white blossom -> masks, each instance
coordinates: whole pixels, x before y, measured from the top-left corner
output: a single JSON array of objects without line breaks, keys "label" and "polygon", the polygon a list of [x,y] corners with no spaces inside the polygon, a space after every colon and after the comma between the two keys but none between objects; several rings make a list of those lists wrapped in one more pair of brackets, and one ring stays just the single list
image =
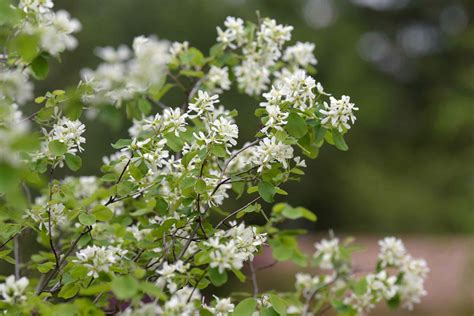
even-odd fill
[{"label": "white blossom", "polygon": [[306,67],[309,65],[316,65],[317,61],[313,54],[314,47],[316,46],[312,43],[307,43],[298,42],[293,46],[287,47],[283,56],[283,60],[290,62],[302,67]]},{"label": "white blossom", "polygon": [[73,260],[73,262],[81,264],[89,270],[87,274],[88,276],[92,276],[94,278],[98,278],[100,272],[109,272],[110,268],[120,260],[127,252],[127,250],[123,250],[118,247],[108,246],[103,246],[101,247],[93,245],[94,246],[89,246],[76,252],[76,259]]},{"label": "white blossom", "polygon": [[22,105],[33,98],[33,87],[32,83],[28,81],[28,77],[27,73],[18,69],[13,70],[4,70],[0,71],[0,101],[7,99],[17,104]]},{"label": "white blossom", "polygon": [[274,136],[270,138],[266,137],[259,142],[258,146],[255,147],[253,156],[252,161],[254,164],[259,166],[257,171],[261,172],[265,168],[270,168],[272,163],[277,162],[281,163],[285,169],[288,167],[288,160],[293,158],[293,148],[289,145],[287,145],[279,141],[278,141]]},{"label": "white blossom", "polygon": [[85,143],[85,139],[82,135],[85,131],[85,125],[78,120],[71,120],[66,117],[61,117],[58,121],[53,127],[53,128],[48,135],[48,141],[58,141],[67,145],[67,152],[74,154],[78,151],[81,152],[84,150],[80,144]]},{"label": "white blossom", "polygon": [[320,122],[324,125],[330,128],[334,128],[341,132],[345,129],[350,129],[350,123],[354,125],[356,118],[353,112],[359,110],[354,104],[350,102],[350,97],[343,95],[340,100],[335,99],[334,97],[330,97],[330,103],[324,102],[324,108],[319,111],[324,115]]},{"label": "white blossom", "polygon": [[399,266],[402,262],[406,255],[406,249],[401,240],[393,237],[387,237],[379,241],[380,250],[379,253],[379,258],[382,267],[393,266]]},{"label": "white blossom", "polygon": [[319,242],[315,244],[316,251],[314,255],[315,258],[320,258],[319,266],[323,269],[334,269],[334,262],[340,259],[339,240],[336,238],[328,240],[324,239]]},{"label": "white blossom", "polygon": [[0,283],[0,294],[5,302],[11,304],[20,303],[26,300],[25,292],[27,287],[30,281],[25,277],[16,280],[14,275],[11,275],[6,278],[4,283]]},{"label": "white blossom", "polygon": [[235,305],[232,303],[230,298],[220,298],[214,295],[215,301],[215,302],[214,306],[205,306],[205,308],[209,310],[213,315],[218,316],[226,316],[232,313],[234,310]]},{"label": "white blossom", "polygon": [[224,67],[220,68],[213,65],[210,69],[206,77],[206,83],[209,87],[211,91],[215,91],[217,93],[221,93],[225,90],[229,90],[231,86],[231,82],[229,78],[228,67]]}]

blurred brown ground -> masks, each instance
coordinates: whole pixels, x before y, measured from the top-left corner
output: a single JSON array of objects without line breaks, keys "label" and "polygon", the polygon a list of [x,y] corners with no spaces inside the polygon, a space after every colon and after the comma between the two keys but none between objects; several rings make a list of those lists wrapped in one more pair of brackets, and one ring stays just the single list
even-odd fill
[{"label": "blurred brown ground", "polygon": [[[371,315],[419,315],[452,316],[474,315],[474,238],[467,236],[434,236],[408,235],[400,236],[403,240],[408,251],[415,257],[420,257],[426,259],[431,270],[426,283],[428,294],[423,300],[421,304],[417,305],[413,311],[400,310],[390,311],[382,305]],[[302,269],[290,263],[280,263],[270,268],[260,271],[258,275],[258,279],[260,290],[271,289],[288,289],[293,287],[294,274]],[[356,268],[365,270],[374,268],[378,250],[377,242],[382,236],[368,235],[350,235],[356,238],[356,244],[365,247],[363,251],[355,253],[353,263]],[[300,244],[306,253],[311,254],[314,250],[314,242],[328,236],[317,236],[313,235],[301,239]],[[256,258],[255,267],[265,266],[274,262],[270,250],[266,249],[262,255]],[[311,271],[311,268],[307,268],[303,271]],[[339,236],[342,240],[345,236]],[[247,282],[246,287],[251,285]]]}]

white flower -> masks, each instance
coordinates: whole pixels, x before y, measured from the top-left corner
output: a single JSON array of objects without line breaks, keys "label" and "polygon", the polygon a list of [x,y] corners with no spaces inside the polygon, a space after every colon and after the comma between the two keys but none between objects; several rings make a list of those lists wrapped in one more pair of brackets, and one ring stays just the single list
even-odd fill
[{"label": "white flower", "polygon": [[58,228],[64,227],[69,223],[67,216],[65,212],[65,208],[64,204],[60,203],[56,203],[48,205],[45,196],[40,196],[35,200],[35,204],[32,209],[28,210],[24,216],[24,218],[30,218],[38,224],[39,229],[45,229],[48,233],[51,228],[52,235],[56,235]]},{"label": "white flower", "polygon": [[334,128],[341,132],[345,129],[350,129],[350,123],[354,124],[356,118],[353,112],[359,110],[359,108],[355,107],[353,103],[350,102],[350,97],[343,95],[340,100],[335,99],[334,97],[330,97],[330,104],[324,101],[324,108],[319,111],[324,115],[320,122],[324,125],[330,128]]},{"label": "white flower", "polygon": [[316,66],[317,61],[313,54],[314,47],[316,46],[312,43],[307,43],[298,42],[293,46],[287,47],[283,56],[283,60],[290,62],[303,67],[306,67],[311,64]]},{"label": "white flower", "polygon": [[339,240],[336,238],[328,240],[324,239],[319,242],[315,244],[316,251],[314,255],[315,258],[320,258],[319,266],[323,269],[334,269],[334,262],[340,259]]},{"label": "white flower", "polygon": [[205,306],[205,308],[209,310],[214,316],[226,316],[233,312],[234,310],[235,305],[231,303],[231,299],[229,298],[220,298],[214,295],[215,301],[215,303],[213,307],[209,306]]},{"label": "white flower", "polygon": [[260,30],[258,34],[259,40],[264,41],[268,44],[275,45],[280,48],[283,44],[291,39],[291,33],[294,27],[290,26],[286,26],[277,24],[275,20],[266,18],[261,25]]},{"label": "white flower", "polygon": [[103,60],[108,63],[118,63],[123,62],[130,58],[132,54],[130,48],[125,45],[120,45],[116,50],[112,47],[100,47],[95,50],[97,56],[98,56]]},{"label": "white flower", "polygon": [[134,308],[131,306],[127,307],[127,309],[122,312],[119,313],[119,315],[124,316],[151,316],[162,315],[163,311],[161,307],[156,303],[151,302],[153,303],[142,304],[141,303],[139,307]]},{"label": "white flower", "polygon": [[5,70],[0,71],[0,101],[7,99],[20,105],[22,105],[33,98],[33,86],[28,80],[28,76],[25,72],[18,69],[12,70]]},{"label": "white flower", "polygon": [[61,142],[67,145],[67,152],[73,154],[77,152],[77,151],[81,152],[84,150],[81,146],[82,143],[85,143],[85,138],[81,136],[85,131],[85,126],[78,120],[73,121],[65,117],[61,117],[58,121],[53,127],[48,136],[48,139],[50,142],[56,140]]},{"label": "white flower", "polygon": [[166,108],[163,113],[163,125],[164,129],[168,132],[174,132],[175,136],[179,136],[179,133],[186,131],[185,125],[187,125],[186,120],[189,114],[185,113],[181,113],[180,108],[171,109],[173,108]]},{"label": "white flower", "polygon": [[54,4],[52,0],[20,0],[18,7],[24,11],[26,13],[30,12],[34,12],[43,14],[45,13],[49,13],[54,6]]},{"label": "white flower", "polygon": [[282,112],[279,106],[277,105],[266,105],[265,109],[268,115],[268,118],[266,122],[265,121],[265,126],[261,129],[262,133],[264,133],[268,135],[269,130],[273,129],[278,130],[283,130],[283,128],[287,123],[286,119],[288,118],[289,113],[285,112]]},{"label": "white flower", "polygon": [[376,274],[369,274],[366,276],[368,291],[372,291],[372,293],[377,301],[383,299],[381,298],[388,300],[395,296],[398,290],[398,288],[395,284],[397,280],[396,276],[389,276],[385,270],[383,270]]},{"label": "white flower", "polygon": [[45,51],[49,52],[51,55],[56,56],[65,50],[71,50],[77,47],[77,39],[71,35],[81,30],[81,24],[77,19],[71,18],[68,12],[63,10],[59,10],[53,14],[47,15],[45,25],[40,28],[41,48]]},{"label": "white flower", "polygon": [[224,24],[226,27],[225,31],[218,27],[217,28],[218,38],[217,36],[217,41],[221,43],[226,47],[228,46],[233,49],[239,47],[244,44],[246,40],[245,37],[245,31],[243,25],[244,23],[242,19],[229,16],[225,20]]},{"label": "white flower", "polygon": [[406,255],[406,250],[401,240],[394,237],[387,237],[379,241],[380,250],[378,257],[383,268],[389,266],[399,266],[402,262]]},{"label": "white flower", "polygon": [[81,264],[86,267],[89,271],[87,275],[94,278],[98,278],[100,272],[109,272],[111,266],[118,262],[127,252],[127,250],[123,250],[117,247],[109,246],[105,247],[105,246],[100,247],[93,245],[95,246],[88,246],[80,251],[76,252],[76,258],[73,262]]},{"label": "white flower", "polygon": [[404,259],[400,270],[403,274],[403,277],[399,287],[400,296],[403,307],[412,310],[414,305],[420,303],[422,297],[428,294],[427,293],[424,287],[424,282],[427,276],[429,269],[425,260],[421,259],[414,259],[408,255]]},{"label": "white flower", "polygon": [[30,281],[25,277],[19,278],[21,279],[15,280],[15,275],[11,275],[6,278],[4,283],[0,283],[0,294],[3,298],[3,302],[4,301],[10,304],[19,303],[26,300],[25,291]]},{"label": "white flower", "polygon": [[252,96],[254,95],[258,95],[267,88],[267,86],[270,81],[270,73],[267,67],[261,65],[251,58],[248,58],[243,61],[241,65],[236,66],[234,70],[239,89],[243,90],[247,94]]},{"label": "white flower", "polygon": [[234,147],[237,143],[236,139],[238,138],[238,129],[237,125],[233,123],[229,120],[224,117],[220,117],[220,118],[211,123],[211,129],[216,135],[218,142],[225,144],[230,143]]},{"label": "white flower", "polygon": [[141,229],[140,230],[139,225],[133,225],[126,228],[126,230],[132,234],[137,241],[140,241],[144,239],[151,231],[151,229]]},{"label": "white flower", "polygon": [[215,93],[220,93],[224,90],[229,90],[231,85],[231,82],[229,78],[228,69],[227,67],[220,68],[213,65],[210,69],[206,77],[207,79],[207,84],[209,85],[211,90],[217,92]]},{"label": "white flower", "polygon": [[261,172],[265,168],[270,168],[273,162],[278,162],[282,164],[284,168],[288,168],[288,160],[293,158],[293,148],[289,145],[287,145],[279,141],[278,141],[274,136],[270,138],[266,137],[259,142],[258,146],[255,147],[254,154],[252,158],[252,162],[256,165],[258,165],[258,171]]},{"label": "white flower", "polygon": [[188,112],[195,112],[195,113],[192,118],[201,116],[204,113],[210,112],[214,111],[214,104],[220,103],[219,102],[219,95],[214,95],[210,96],[206,91],[199,90],[198,95],[195,99],[193,103],[189,103],[188,108]]},{"label": "white flower", "polygon": [[179,42],[173,42],[170,47],[170,52],[171,56],[176,57],[182,53],[188,51],[189,47],[189,42],[187,41],[185,41],[181,43]]},{"label": "white flower", "polygon": [[164,306],[164,315],[177,315],[190,316],[195,315],[196,311],[195,302],[201,299],[201,295],[198,289],[194,289],[188,286],[185,286],[174,293],[167,301]]}]

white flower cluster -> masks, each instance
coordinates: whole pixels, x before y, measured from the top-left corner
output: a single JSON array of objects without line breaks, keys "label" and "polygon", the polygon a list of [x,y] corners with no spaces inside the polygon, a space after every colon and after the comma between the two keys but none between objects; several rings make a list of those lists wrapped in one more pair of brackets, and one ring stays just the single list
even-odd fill
[{"label": "white flower cluster", "polygon": [[218,67],[213,65],[209,70],[208,74],[206,75],[205,86],[206,84],[206,89],[212,92],[216,93],[220,93],[231,88],[231,82],[229,78],[229,74],[228,67]]},{"label": "white flower cluster", "polygon": [[83,82],[92,88],[92,92],[83,96],[85,102],[93,104],[112,104],[117,106],[121,106],[123,102],[131,100],[138,95],[147,96],[150,89],[157,87],[166,75],[166,66],[171,57],[170,52],[170,45],[168,41],[159,40],[154,37],[147,37],[141,36],[135,38],[133,42],[133,52],[127,46],[121,45],[115,51],[112,47],[98,48],[97,55],[104,60],[104,63],[100,64],[96,70],[86,69],[82,70],[81,75]]},{"label": "white flower cluster", "polygon": [[94,246],[88,246],[80,251],[76,252],[76,259],[73,260],[73,262],[81,264],[89,270],[87,274],[88,276],[92,276],[94,278],[98,278],[100,272],[109,272],[110,267],[119,262],[124,257],[128,250],[122,250],[121,248],[112,246],[101,246],[101,247],[93,245]]},{"label": "white flower cluster", "polygon": [[295,286],[298,291],[304,296],[302,297],[308,297],[312,294],[315,289],[321,288],[327,285],[334,280],[334,275],[330,275],[312,276],[307,273],[296,273],[296,279]]},{"label": "white flower cluster", "polygon": [[228,269],[235,269],[239,270],[243,267],[243,263],[248,260],[253,260],[253,255],[266,240],[266,234],[256,234],[256,227],[246,226],[242,223],[238,225],[234,222],[229,224],[233,227],[226,231],[222,230],[218,231],[215,235],[204,243],[208,247],[212,249],[210,256],[211,258],[210,267],[215,268],[221,273]]},{"label": "white flower cluster", "polygon": [[[201,299],[201,295],[198,289],[194,289],[188,286],[186,286],[173,293],[166,303],[162,306],[155,302],[145,304],[141,304],[135,308],[131,306],[126,309],[118,315],[125,316],[137,316],[174,315],[193,316],[199,314],[199,308],[196,307],[197,302]],[[228,314],[216,314],[224,316]]]},{"label": "white flower cluster", "polygon": [[25,218],[29,218],[38,224],[39,229],[49,232],[51,225],[51,235],[57,235],[57,229],[67,227],[68,222],[67,211],[63,203],[53,203],[51,204],[47,203],[45,196],[40,196],[35,199],[35,203],[30,210],[28,210],[24,216]]},{"label": "white flower cluster", "polygon": [[28,75],[26,72],[19,69],[10,70],[6,69],[0,71],[0,102],[4,101],[9,102],[14,102],[19,105],[22,105],[33,98],[33,87],[32,83],[28,81]]},{"label": "white flower cluster", "polygon": [[23,277],[17,280],[16,280],[14,275],[11,275],[6,278],[4,283],[0,283],[0,295],[3,301],[11,304],[20,303],[26,299],[25,293],[27,286],[28,288],[29,280],[25,277]]},{"label": "white flower cluster", "polygon": [[2,104],[0,99],[0,113],[1,111],[0,120],[0,161],[4,161],[11,165],[19,165],[21,161],[20,153],[12,149],[17,139],[24,136],[28,133],[30,125],[29,122],[24,119],[22,113],[19,109],[19,107],[16,103],[8,104]]},{"label": "white flower cluster", "polygon": [[47,134],[49,142],[54,141],[58,141],[67,145],[67,152],[73,154],[80,152],[84,150],[80,144],[85,143],[85,139],[82,135],[85,131],[85,125],[78,120],[71,120],[66,117],[61,117],[54,125],[51,131]]},{"label": "white flower cluster", "polygon": [[206,304],[205,308],[209,310],[212,314],[212,315],[219,316],[227,316],[231,314],[234,310],[235,305],[232,303],[230,298],[220,298],[214,295],[215,301],[213,305],[211,306],[207,306]]},{"label": "white flower cluster", "polygon": [[336,263],[339,262],[341,256],[340,251],[339,238],[334,238],[329,240],[323,239],[315,244],[316,251],[313,257],[319,259],[319,266],[323,269],[330,270],[334,270],[336,267]]},{"label": "white flower cluster", "polygon": [[354,103],[350,102],[350,96],[343,96],[340,100],[335,99],[334,97],[330,97],[330,103],[324,102],[324,109],[320,109],[320,113],[324,115],[320,122],[327,127],[336,129],[340,132],[342,132],[346,129],[350,129],[351,127],[349,123],[354,124],[356,118],[353,112],[358,110],[358,107],[355,107]]},{"label": "white flower cluster", "polygon": [[39,37],[40,46],[42,50],[54,56],[58,56],[62,52],[66,50],[71,50],[77,47],[77,40],[72,34],[81,30],[81,25],[79,21],[71,17],[67,11],[61,10],[55,12],[51,9],[54,7],[53,2],[49,0],[45,1],[41,0],[20,0],[19,7],[26,13],[27,21],[23,26],[23,32],[31,35],[35,35]]},{"label": "white flower cluster", "polygon": [[316,44],[310,43],[306,43],[298,42],[293,46],[287,47],[283,56],[283,60],[291,64],[295,64],[297,66],[306,67],[310,65],[317,65],[317,60],[313,53]]},{"label": "white flower cluster", "polygon": [[[384,299],[389,300],[398,295],[402,306],[411,310],[415,304],[420,302],[422,296],[427,295],[424,286],[424,281],[429,271],[426,262],[421,259],[414,259],[407,253],[401,240],[392,237],[388,237],[378,242],[380,246],[379,259],[379,266],[383,269],[376,273],[366,275],[367,288],[366,292],[358,295],[354,293],[345,298],[345,304],[352,306],[361,314],[365,314],[375,307],[375,304]],[[397,273],[390,275],[394,268]]]},{"label": "white flower cluster", "polygon": [[53,125],[51,130],[49,132],[43,127],[43,133],[47,139],[41,142],[40,149],[36,152],[32,154],[31,161],[37,161],[45,159],[52,163],[54,167],[63,167],[64,163],[65,155],[57,155],[51,152],[50,143],[56,141],[66,146],[65,153],[76,155],[76,154],[84,151],[82,146],[87,140],[82,136],[85,131],[85,125],[78,120],[71,120],[64,116],[60,116]]}]

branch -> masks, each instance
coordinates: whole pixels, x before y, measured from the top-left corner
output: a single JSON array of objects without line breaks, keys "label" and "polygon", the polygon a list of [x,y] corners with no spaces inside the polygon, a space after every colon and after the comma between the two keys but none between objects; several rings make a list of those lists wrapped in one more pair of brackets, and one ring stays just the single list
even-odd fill
[{"label": "branch", "polygon": [[238,213],[252,204],[258,201],[258,200],[262,197],[258,196],[251,201],[246,204],[245,205],[229,214],[216,225],[215,229],[217,229],[229,219]]},{"label": "branch", "polygon": [[257,296],[259,291],[258,286],[257,280],[255,266],[254,268],[253,261],[249,261],[249,266],[251,274],[251,278],[253,287],[253,296],[255,297]]},{"label": "branch", "polygon": [[16,235],[13,240],[14,242],[14,249],[15,267],[15,277],[17,280],[20,279],[21,260],[20,255],[19,240],[18,240],[20,235]]}]

